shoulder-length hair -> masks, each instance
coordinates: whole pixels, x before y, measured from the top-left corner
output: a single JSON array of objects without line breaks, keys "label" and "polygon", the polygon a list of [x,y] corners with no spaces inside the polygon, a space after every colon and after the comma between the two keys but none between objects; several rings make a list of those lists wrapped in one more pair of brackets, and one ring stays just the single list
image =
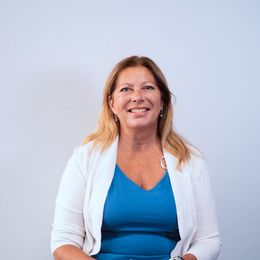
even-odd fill
[{"label": "shoulder-length hair", "polygon": [[109,100],[115,90],[117,78],[122,71],[130,67],[142,66],[148,69],[154,77],[157,85],[160,90],[163,103],[163,117],[158,117],[158,135],[161,141],[161,146],[178,159],[177,168],[181,169],[183,164],[190,159],[193,150],[191,144],[173,130],[173,108],[171,100],[172,96],[173,96],[169,89],[166,79],[159,67],[155,63],[154,61],[147,57],[139,56],[130,56],[120,61],[113,69],[107,79],[104,89],[102,107],[98,122],[97,128],[84,139],[83,144],[93,141],[94,147],[98,146],[101,150],[105,150],[108,146],[112,144],[115,139],[119,134],[120,128],[120,123],[115,121],[114,116],[109,104]]}]

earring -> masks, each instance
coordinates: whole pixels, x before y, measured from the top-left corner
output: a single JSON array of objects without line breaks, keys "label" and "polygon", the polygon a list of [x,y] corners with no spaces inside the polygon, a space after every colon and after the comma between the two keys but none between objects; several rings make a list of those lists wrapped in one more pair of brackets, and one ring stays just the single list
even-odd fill
[{"label": "earring", "polygon": [[161,110],[160,113],[159,117],[160,116],[161,119],[163,116],[163,110]]},{"label": "earring", "polygon": [[118,121],[118,117],[115,113],[114,115],[114,119],[116,123]]}]

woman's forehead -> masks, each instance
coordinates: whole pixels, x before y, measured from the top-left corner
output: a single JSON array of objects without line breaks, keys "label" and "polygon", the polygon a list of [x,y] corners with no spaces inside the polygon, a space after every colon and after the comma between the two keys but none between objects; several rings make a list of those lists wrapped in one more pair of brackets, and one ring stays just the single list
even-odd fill
[{"label": "woman's forehead", "polygon": [[139,81],[146,82],[156,83],[153,75],[149,69],[143,66],[135,66],[133,67],[129,67],[121,71],[118,76],[116,81],[116,85],[125,84],[131,84],[135,82],[141,82]]}]

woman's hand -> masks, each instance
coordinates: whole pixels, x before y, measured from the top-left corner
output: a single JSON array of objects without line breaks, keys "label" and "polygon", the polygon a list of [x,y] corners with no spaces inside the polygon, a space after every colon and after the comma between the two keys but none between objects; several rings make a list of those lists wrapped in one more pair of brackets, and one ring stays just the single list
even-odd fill
[{"label": "woman's hand", "polygon": [[185,260],[198,260],[194,255],[190,254],[185,254],[182,258]]},{"label": "woman's hand", "polygon": [[95,259],[91,257],[82,252],[80,249],[74,246],[70,245],[63,245],[55,250],[53,254],[55,260],[93,260]]}]

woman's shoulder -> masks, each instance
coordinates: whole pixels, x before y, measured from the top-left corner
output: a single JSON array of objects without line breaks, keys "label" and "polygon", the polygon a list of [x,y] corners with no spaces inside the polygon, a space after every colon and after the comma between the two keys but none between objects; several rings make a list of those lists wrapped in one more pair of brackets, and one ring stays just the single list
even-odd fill
[{"label": "woman's shoulder", "polygon": [[80,161],[86,161],[88,158],[88,160],[100,153],[102,151],[99,148],[94,145],[94,141],[93,143],[92,141],[87,143],[78,145],[79,146],[74,147],[73,152],[74,156]]},{"label": "woman's shoulder", "polygon": [[116,150],[116,141],[112,144],[109,146],[105,148],[103,148],[93,141],[83,144],[79,145],[74,148],[73,155],[78,161],[78,162],[83,163],[88,166],[96,164],[99,161],[104,159],[109,155],[114,154]]},{"label": "woman's shoulder", "polygon": [[80,145],[74,147],[74,151],[79,152],[90,152],[93,146],[93,141],[91,141],[89,142],[84,144],[80,144]]},{"label": "woman's shoulder", "polygon": [[192,151],[190,155],[190,159],[188,160],[187,165],[191,168],[193,172],[199,172],[204,168],[206,168],[206,159],[204,155],[200,151],[196,150],[194,151]]},{"label": "woman's shoulder", "polygon": [[204,182],[210,178],[208,171],[207,162],[206,158],[205,157],[202,153],[198,153],[194,154],[191,154],[191,156],[187,163],[187,168],[186,172],[190,175],[192,181],[196,182],[197,184],[198,180],[200,183],[201,181]]},{"label": "woman's shoulder", "polygon": [[93,149],[93,144],[89,142],[90,143],[82,144],[78,145],[73,148],[72,153],[69,160],[69,165],[73,165],[83,173],[84,177],[88,176],[88,174],[87,174],[93,165],[96,163],[98,154],[97,151],[97,149]]}]

